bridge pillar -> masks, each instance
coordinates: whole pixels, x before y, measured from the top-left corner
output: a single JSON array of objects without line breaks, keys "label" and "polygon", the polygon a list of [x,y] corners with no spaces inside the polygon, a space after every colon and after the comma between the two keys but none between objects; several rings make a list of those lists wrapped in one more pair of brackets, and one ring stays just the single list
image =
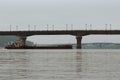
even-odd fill
[{"label": "bridge pillar", "polygon": [[19,40],[17,40],[21,43],[18,43],[22,46],[25,46],[26,45],[26,41],[27,37],[25,36],[19,36]]},{"label": "bridge pillar", "polygon": [[77,49],[81,49],[81,46],[82,36],[78,36],[80,35],[76,36],[77,44]]}]

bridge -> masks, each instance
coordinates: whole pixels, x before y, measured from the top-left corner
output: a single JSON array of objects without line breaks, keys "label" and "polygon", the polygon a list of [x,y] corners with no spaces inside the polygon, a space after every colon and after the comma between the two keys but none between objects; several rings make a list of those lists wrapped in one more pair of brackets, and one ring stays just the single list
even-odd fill
[{"label": "bridge", "polygon": [[25,46],[25,43],[28,36],[39,35],[68,35],[75,36],[76,37],[77,45],[77,49],[81,49],[81,45],[82,37],[88,35],[119,35],[120,34],[120,30],[43,30],[41,31],[37,30],[39,31],[35,30],[31,30],[27,31],[0,31],[0,35],[7,35],[14,36],[18,36],[19,38],[18,42],[20,42],[19,46],[20,45]]}]

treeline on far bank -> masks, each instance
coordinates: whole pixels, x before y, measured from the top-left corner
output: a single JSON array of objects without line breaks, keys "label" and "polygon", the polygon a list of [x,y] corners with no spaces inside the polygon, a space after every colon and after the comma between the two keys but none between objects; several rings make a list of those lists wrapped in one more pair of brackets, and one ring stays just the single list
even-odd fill
[{"label": "treeline on far bank", "polygon": [[95,43],[83,43],[82,45],[82,49],[120,49],[120,43],[105,43],[97,42]]}]

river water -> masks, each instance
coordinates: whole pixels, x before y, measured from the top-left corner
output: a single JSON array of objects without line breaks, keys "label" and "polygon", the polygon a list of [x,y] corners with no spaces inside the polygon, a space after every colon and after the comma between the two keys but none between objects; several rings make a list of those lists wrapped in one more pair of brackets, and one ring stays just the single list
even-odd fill
[{"label": "river water", "polygon": [[0,52],[0,80],[120,80],[120,50],[79,50],[7,50],[1,49]]}]

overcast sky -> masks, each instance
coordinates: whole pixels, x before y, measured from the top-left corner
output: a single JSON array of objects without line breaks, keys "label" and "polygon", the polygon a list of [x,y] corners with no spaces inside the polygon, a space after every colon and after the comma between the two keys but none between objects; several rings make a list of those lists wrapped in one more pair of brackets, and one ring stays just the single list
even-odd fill
[{"label": "overcast sky", "polygon": [[[34,25],[38,25],[37,28],[37,29],[45,26],[42,25],[51,24],[55,24],[57,29],[57,26],[59,26],[59,29],[63,27],[58,25],[72,24],[76,25],[75,28],[78,27],[84,28],[83,24],[93,24],[93,29],[105,29],[104,24],[112,24],[112,29],[120,29],[120,0],[0,0],[0,26],[3,31],[3,29],[5,30],[9,28],[9,24],[15,25],[19,25],[19,28],[26,29],[27,27],[28,26],[24,26],[28,24]],[[73,36],[32,36],[34,37],[30,37],[27,39],[38,43],[61,43],[74,43],[76,42],[74,37]],[[83,42],[120,42],[120,36],[107,36],[109,37],[103,36],[87,36],[83,38]],[[49,41],[48,42],[48,37],[49,37]],[[25,25],[23,26],[25,27],[21,26],[21,25]]]}]

